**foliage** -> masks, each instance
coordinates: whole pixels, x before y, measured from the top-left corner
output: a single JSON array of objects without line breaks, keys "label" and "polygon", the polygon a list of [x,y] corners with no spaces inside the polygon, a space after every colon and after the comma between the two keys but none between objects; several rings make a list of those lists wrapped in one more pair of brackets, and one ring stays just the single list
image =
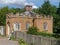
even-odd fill
[{"label": "foliage", "polygon": [[36,34],[46,37],[44,36],[52,37],[52,34],[44,32],[39,32]]},{"label": "foliage", "polygon": [[57,7],[57,12],[56,12],[59,16],[60,14],[60,6],[58,9]]},{"label": "foliage", "polygon": [[20,13],[24,12],[25,9],[16,8],[12,8],[8,10],[10,11],[8,12],[15,14],[19,12]]},{"label": "foliage", "polygon": [[58,15],[54,15],[54,33],[56,33],[60,34],[60,16]]},{"label": "foliage", "polygon": [[56,8],[55,7],[51,5],[49,1],[45,2],[43,3],[45,4],[43,4],[41,9],[43,10],[41,10],[43,14],[50,15],[56,12]]},{"label": "foliage", "polygon": [[5,25],[6,23],[6,15],[8,12],[8,7],[4,7],[0,9],[0,25]]},{"label": "foliage", "polygon": [[54,33],[53,34],[44,32],[38,32],[37,35],[40,35],[45,37],[49,37],[60,38],[60,36]]},{"label": "foliage", "polygon": [[43,3],[42,6],[37,9],[34,9],[34,13],[35,12],[39,14],[51,15],[56,14],[57,9],[56,6],[52,6],[49,1],[47,1]]},{"label": "foliage", "polygon": [[36,31],[39,29],[36,27],[30,27],[27,32],[29,34],[36,35],[40,35],[46,37],[50,37],[59,38],[59,35],[55,34],[53,34],[45,32],[40,32]]},{"label": "foliage", "polygon": [[56,7],[51,5],[49,1],[46,2],[45,1],[41,8],[41,13],[44,14],[48,15],[52,15],[56,13]]},{"label": "foliage", "polygon": [[24,12],[25,9],[15,8],[10,8],[6,6],[7,7],[0,8],[0,25],[6,25],[6,14],[11,13],[12,13],[16,14],[17,12],[21,13]]},{"label": "foliage", "polygon": [[10,39],[12,40],[16,40],[14,36],[11,36]]},{"label": "foliage", "polygon": [[37,34],[38,27],[37,29],[37,27],[33,27],[33,26],[29,28],[27,32],[29,34]]},{"label": "foliage", "polygon": [[22,39],[20,39],[18,40],[19,44],[20,45],[27,45],[29,44],[25,43],[26,42]]}]

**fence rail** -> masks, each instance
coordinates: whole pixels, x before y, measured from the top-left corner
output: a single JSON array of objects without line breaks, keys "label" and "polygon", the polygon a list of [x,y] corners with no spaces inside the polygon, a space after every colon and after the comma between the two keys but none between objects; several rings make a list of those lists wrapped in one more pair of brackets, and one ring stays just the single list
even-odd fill
[{"label": "fence rail", "polygon": [[27,34],[22,32],[16,31],[18,32],[14,32],[13,35],[14,35],[16,39],[22,39],[30,45],[32,44],[35,45],[60,45],[60,40],[53,38],[40,36]]}]

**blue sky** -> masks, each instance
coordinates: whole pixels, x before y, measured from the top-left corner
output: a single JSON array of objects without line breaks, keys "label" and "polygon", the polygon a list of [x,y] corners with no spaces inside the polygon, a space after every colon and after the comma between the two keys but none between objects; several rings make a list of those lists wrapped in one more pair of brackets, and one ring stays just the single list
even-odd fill
[{"label": "blue sky", "polygon": [[[11,8],[12,7],[17,8],[21,8],[25,6],[25,4],[32,4],[34,7],[35,8],[39,7],[43,4],[45,0],[0,0],[0,7],[9,6]],[[53,6],[54,5],[58,7],[59,3],[59,0],[50,0],[50,2]]]},{"label": "blue sky", "polygon": [[[26,2],[32,2],[37,6],[39,7],[40,6],[44,3],[45,0],[29,0]],[[59,0],[49,0],[51,4],[57,6],[58,8],[59,4]]]}]

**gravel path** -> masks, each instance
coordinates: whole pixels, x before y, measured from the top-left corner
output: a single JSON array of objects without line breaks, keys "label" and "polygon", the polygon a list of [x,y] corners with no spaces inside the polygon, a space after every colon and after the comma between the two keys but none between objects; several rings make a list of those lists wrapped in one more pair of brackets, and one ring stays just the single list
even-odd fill
[{"label": "gravel path", "polygon": [[16,41],[9,40],[6,38],[0,38],[0,45],[18,45],[18,42]]}]

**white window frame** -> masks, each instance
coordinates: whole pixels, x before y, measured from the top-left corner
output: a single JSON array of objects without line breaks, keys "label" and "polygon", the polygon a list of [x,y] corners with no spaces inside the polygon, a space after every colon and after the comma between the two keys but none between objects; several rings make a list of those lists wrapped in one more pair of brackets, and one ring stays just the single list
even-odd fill
[{"label": "white window frame", "polygon": [[[20,26],[21,26],[20,23],[14,23],[14,31],[20,31]],[[19,27],[17,26],[18,24],[19,26]],[[18,28],[19,28],[19,29],[18,30]]]},{"label": "white window frame", "polygon": [[28,21],[26,24],[26,29],[27,31],[30,26],[30,23]]}]

